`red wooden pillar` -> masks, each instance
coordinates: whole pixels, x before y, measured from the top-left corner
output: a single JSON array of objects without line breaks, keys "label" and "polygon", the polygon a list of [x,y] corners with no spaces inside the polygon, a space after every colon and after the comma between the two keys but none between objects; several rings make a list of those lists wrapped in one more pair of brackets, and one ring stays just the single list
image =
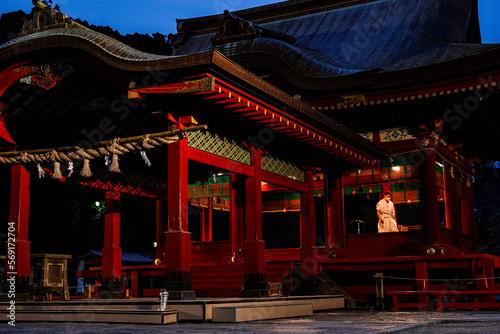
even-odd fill
[{"label": "red wooden pillar", "polygon": [[202,215],[202,219],[200,219],[200,233],[201,241],[212,241],[212,231],[213,203],[213,199],[209,197],[208,202],[208,207],[203,209]]},{"label": "red wooden pillar", "polygon": [[261,153],[254,150],[251,153],[251,161],[254,173],[253,177],[250,177],[245,180],[245,241],[245,276],[243,296],[259,296],[266,295],[265,268],[265,258],[264,253],[265,247],[265,243],[262,239],[262,202],[261,183],[262,179],[261,172]]},{"label": "red wooden pillar", "polygon": [[104,243],[104,247],[102,250],[102,278],[121,278],[121,256],[122,251],[120,247],[120,193],[112,191],[106,191],[105,198],[105,220]]},{"label": "red wooden pillar", "polygon": [[133,298],[137,298],[138,296],[138,281],[139,277],[138,272],[137,270],[132,270],[131,273],[131,285],[130,296]]},{"label": "red wooden pillar", "polygon": [[240,228],[239,226],[238,205],[237,176],[236,174],[230,174],[230,231],[231,245],[231,249],[234,253],[238,251],[242,246],[238,243],[238,232]]},{"label": "red wooden pillar", "polygon": [[[6,247],[6,255],[7,255],[5,272],[7,277],[18,276],[20,277],[25,276],[27,279],[29,275],[30,257],[30,243],[28,239],[29,211],[29,192],[30,176],[26,169],[20,165],[14,165],[11,170],[11,187],[10,210],[10,221],[6,230],[8,231]],[[14,255],[14,259],[10,259],[9,255]]]},{"label": "red wooden pillar", "polygon": [[305,172],[306,192],[301,194],[301,207],[300,216],[301,238],[300,260],[301,264],[301,273],[307,277],[316,276],[318,273],[318,269],[316,249],[315,213],[313,179],[313,173],[309,168]]},{"label": "red wooden pillar", "polygon": [[156,257],[163,262],[165,254],[165,243],[164,234],[167,229],[167,217],[165,214],[165,201],[158,199],[156,201],[156,244],[157,242],[156,251]]},{"label": "red wooden pillar", "polygon": [[[415,265],[417,291],[429,291],[429,283],[428,279],[429,279],[427,267],[427,263],[425,262],[416,262]],[[418,298],[418,302],[420,303],[424,303],[428,305],[430,301],[430,297],[428,296],[419,296]]]},{"label": "red wooden pillar", "polygon": [[456,170],[455,166],[446,164],[445,169],[445,202],[447,225],[448,228],[452,228],[454,232],[454,245],[450,245],[453,246],[460,247],[461,225],[459,213],[458,201],[458,197],[456,175],[457,170]]},{"label": "red wooden pillar", "polygon": [[464,204],[462,207],[462,217],[464,226],[467,226],[466,234],[470,235],[471,243],[469,246],[469,249],[475,252],[477,251],[476,226],[474,207],[474,201],[472,181],[472,177],[468,176],[464,180],[465,184],[463,188],[464,196]]},{"label": "red wooden pillar", "polygon": [[325,236],[327,247],[331,247],[333,251],[341,247],[343,243],[342,236],[344,232],[344,203],[342,179],[342,173],[339,171],[329,170],[327,174],[326,188],[328,189],[327,194],[327,218]]},{"label": "red wooden pillar", "polygon": [[191,234],[188,230],[188,143],[186,139],[182,139],[168,146],[168,230],[165,234],[165,279],[164,287],[170,292],[169,299],[191,299],[195,298],[194,291],[191,290]]},{"label": "red wooden pillar", "polygon": [[425,158],[423,159],[422,163],[419,167],[420,183],[420,193],[422,216],[422,223],[424,230],[426,240],[429,246],[433,245],[439,242],[440,229],[439,222],[438,198],[437,194],[438,190],[437,184],[436,161],[435,151],[431,150],[425,150],[424,153]]}]

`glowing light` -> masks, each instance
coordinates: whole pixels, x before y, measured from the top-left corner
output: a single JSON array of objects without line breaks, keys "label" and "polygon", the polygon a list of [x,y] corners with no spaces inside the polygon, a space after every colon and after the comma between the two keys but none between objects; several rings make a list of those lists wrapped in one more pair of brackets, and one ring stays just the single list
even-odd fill
[{"label": "glowing light", "polygon": [[399,171],[400,169],[400,167],[398,166],[393,166],[392,169],[394,171]]},{"label": "glowing light", "polygon": [[98,201],[96,201],[95,204],[96,207],[99,207],[101,203]]}]

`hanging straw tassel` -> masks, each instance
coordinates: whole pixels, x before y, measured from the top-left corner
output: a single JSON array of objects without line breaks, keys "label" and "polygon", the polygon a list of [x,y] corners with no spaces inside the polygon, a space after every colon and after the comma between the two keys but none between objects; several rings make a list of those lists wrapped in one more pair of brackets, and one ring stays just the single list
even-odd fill
[{"label": "hanging straw tassel", "polygon": [[84,159],[84,165],[80,173],[81,176],[86,177],[91,177],[93,175],[90,169],[90,163],[88,159]]},{"label": "hanging straw tassel", "polygon": [[52,179],[56,179],[60,180],[62,177],[62,175],[60,167],[60,163],[56,161],[55,163],[54,161],[54,172],[52,176]]},{"label": "hanging straw tassel", "polygon": [[117,154],[113,154],[112,158],[112,162],[110,167],[109,168],[110,172],[120,173],[121,172],[119,168],[118,157],[118,155]]}]

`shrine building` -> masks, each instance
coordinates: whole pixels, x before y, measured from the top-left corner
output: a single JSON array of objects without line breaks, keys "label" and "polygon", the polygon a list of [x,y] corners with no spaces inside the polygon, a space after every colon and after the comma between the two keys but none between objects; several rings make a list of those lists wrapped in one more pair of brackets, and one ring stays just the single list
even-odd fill
[{"label": "shrine building", "polygon": [[[450,288],[459,290],[473,283],[478,290],[498,290],[499,257],[477,252],[473,189],[474,163],[498,152],[499,106],[500,44],[481,44],[477,0],[294,0],[211,16],[177,20],[178,35],[172,56],[148,54],[82,26],[56,10],[41,4],[32,21],[26,21],[19,37],[0,46],[0,170],[10,174],[10,188],[1,191],[10,198],[10,220],[15,226],[16,276],[29,277],[30,242],[27,229],[43,220],[30,221],[29,208],[38,198],[30,195],[30,187],[47,181],[78,189],[98,189],[106,197],[101,264],[77,272],[77,276],[102,285],[102,292],[123,293],[110,288],[110,280],[120,283],[134,297],[155,295],[164,288],[176,299],[222,296],[268,296],[268,282],[280,282],[286,295],[327,293],[325,286],[337,285],[345,295],[362,305],[375,299],[375,273],[384,274],[386,291],[408,290],[423,291]],[[122,254],[133,250],[120,247],[122,199],[123,195],[155,199],[156,234],[150,236],[156,253],[150,264],[122,265]],[[378,233],[377,202],[389,191],[396,210],[397,232]]]}]

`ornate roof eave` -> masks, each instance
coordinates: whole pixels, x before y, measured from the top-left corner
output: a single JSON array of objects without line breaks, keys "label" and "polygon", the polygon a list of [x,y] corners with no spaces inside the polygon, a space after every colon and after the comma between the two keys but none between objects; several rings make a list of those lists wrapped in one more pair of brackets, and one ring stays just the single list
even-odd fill
[{"label": "ornate roof eave", "polygon": [[[352,108],[366,106],[427,99],[442,96],[446,96],[489,87],[496,87],[500,85],[500,71],[498,67],[498,59],[500,59],[500,47],[465,58],[454,60],[438,64],[429,65],[424,67],[391,72],[383,72],[376,74],[377,83],[367,86],[365,82],[348,81],[352,86],[346,85],[342,98],[349,94],[356,95],[363,95],[363,101],[355,100],[351,103],[317,104],[314,108],[318,110],[330,110]],[[331,100],[339,99],[338,91],[331,95]],[[323,85],[328,86],[325,81],[319,80]],[[308,104],[316,105],[312,99]],[[327,99],[326,94],[322,97]]]},{"label": "ornate roof eave", "polygon": [[139,51],[109,37],[91,30],[75,29],[51,29],[17,38],[0,46],[0,63],[4,63],[17,56],[51,48],[74,48],[93,55],[102,61],[116,68],[131,71],[171,70],[201,66],[211,67],[218,72],[220,68],[246,85],[252,86],[265,93],[273,99],[280,101],[300,112],[308,118],[333,131],[332,135],[337,136],[343,141],[355,148],[365,152],[376,159],[389,156],[388,151],[366,140],[351,130],[345,127],[290,96],[251,73],[235,63],[216,50],[211,50],[195,54],[180,56],[167,56],[155,55]]}]

